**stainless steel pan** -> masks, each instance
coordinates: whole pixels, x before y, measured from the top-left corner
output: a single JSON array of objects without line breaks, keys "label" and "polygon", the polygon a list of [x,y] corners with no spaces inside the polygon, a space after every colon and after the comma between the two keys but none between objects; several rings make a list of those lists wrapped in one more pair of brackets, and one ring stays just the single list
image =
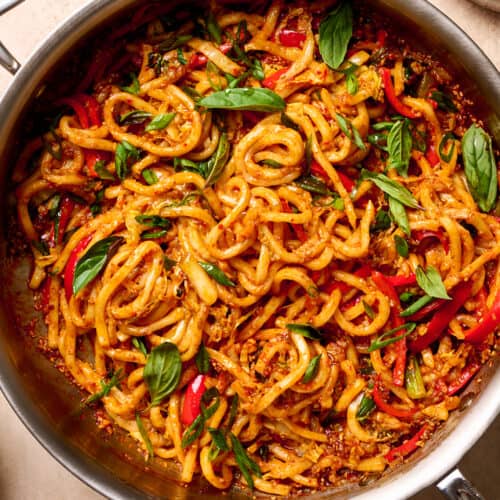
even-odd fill
[{"label": "stainless steel pan", "polygon": [[[176,499],[195,498],[215,499],[221,496],[199,480],[186,489],[176,482],[176,470],[154,463],[146,465],[135,444],[120,433],[107,438],[96,427],[91,414],[78,415],[75,410],[79,405],[82,394],[35,349],[36,342],[26,334],[31,321],[35,322],[35,335],[42,328],[34,312],[31,295],[26,286],[29,263],[12,255],[6,238],[7,216],[0,217],[0,279],[2,283],[0,299],[0,388],[19,417],[34,436],[59,462],[94,489],[111,498],[163,498]],[[447,424],[423,450],[418,451],[409,462],[370,485],[315,494],[314,498],[344,498],[348,495],[359,500],[398,499],[406,498],[446,475],[488,427],[500,410],[500,371],[494,366],[485,367],[468,390],[463,408],[452,416]],[[95,0],[87,3],[46,39],[19,71],[19,64],[0,43],[0,63],[16,75],[0,103],[0,186],[1,213],[7,214],[11,197],[7,191],[9,170],[22,130],[22,120],[30,104],[42,87],[45,77],[75,46],[108,20],[137,2],[133,0]],[[449,60],[462,82],[466,95],[477,102],[479,111],[500,144],[500,75],[483,53],[455,24],[425,0],[373,0],[373,5],[395,16],[440,56]],[[439,486],[449,498],[479,498],[456,470],[441,482]],[[0,14],[17,4],[22,0],[0,0]],[[244,492],[233,491],[232,498],[245,498]]]}]

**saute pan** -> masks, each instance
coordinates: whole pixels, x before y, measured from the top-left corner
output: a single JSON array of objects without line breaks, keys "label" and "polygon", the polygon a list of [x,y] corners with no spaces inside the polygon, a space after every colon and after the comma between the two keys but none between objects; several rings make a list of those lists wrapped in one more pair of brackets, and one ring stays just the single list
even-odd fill
[{"label": "saute pan", "polygon": [[[137,2],[133,0],[94,0],[89,2],[57,29],[34,53],[22,69],[0,43],[0,63],[16,75],[0,103],[0,279],[0,387],[14,410],[33,435],[60,463],[95,490],[112,499],[167,498],[172,500],[194,498],[214,499],[221,496],[201,481],[194,482],[187,488],[176,482],[176,469],[153,462],[146,465],[134,442],[117,431],[109,437],[97,428],[92,413],[77,413],[82,395],[37,349],[37,336],[43,334],[42,324],[34,311],[31,293],[26,286],[30,261],[13,255],[11,243],[6,237],[12,194],[8,192],[9,171],[23,132],[22,124],[34,99],[42,92],[47,76],[57,70],[68,55],[107,22]],[[355,498],[359,500],[404,499],[445,476],[438,486],[450,498],[480,498],[457,470],[447,474],[488,427],[500,410],[500,371],[498,362],[484,367],[467,390],[460,408],[430,442],[403,465],[371,483],[340,490],[317,493],[309,498]],[[446,60],[454,69],[467,97],[475,101],[477,114],[487,123],[496,143],[500,145],[500,75],[480,49],[450,20],[425,0],[372,0],[373,6],[396,18],[407,33],[412,32],[425,47]],[[21,0],[0,0],[0,14],[17,4]],[[231,498],[247,498],[246,492],[231,490]]]}]

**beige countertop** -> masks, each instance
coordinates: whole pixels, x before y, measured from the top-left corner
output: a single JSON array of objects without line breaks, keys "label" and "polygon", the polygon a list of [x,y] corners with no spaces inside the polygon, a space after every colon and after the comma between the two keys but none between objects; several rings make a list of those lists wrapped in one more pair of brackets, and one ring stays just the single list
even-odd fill
[{"label": "beige countertop", "polygon": [[[40,446],[19,421],[1,394],[0,396],[0,421],[2,425],[2,438],[0,442],[0,497],[4,500],[63,500],[67,499],[96,500],[104,498],[91,490],[63,468]],[[22,63],[46,35],[66,17],[75,11],[84,3],[80,0],[27,0],[22,4],[0,18],[0,39]],[[472,37],[496,65],[500,69],[500,15],[474,5],[465,0],[431,0],[434,4],[444,12]],[[500,478],[497,469],[500,459],[500,418],[460,463],[460,467],[482,491],[486,499],[499,498]],[[430,488],[417,496],[413,500],[429,500],[442,498]],[[0,96],[12,78],[0,68]]]}]

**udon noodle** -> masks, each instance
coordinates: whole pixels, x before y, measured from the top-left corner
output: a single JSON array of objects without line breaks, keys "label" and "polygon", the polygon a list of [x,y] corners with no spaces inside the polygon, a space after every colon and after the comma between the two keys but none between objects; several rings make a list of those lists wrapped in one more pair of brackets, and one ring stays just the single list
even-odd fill
[{"label": "udon noodle", "polygon": [[265,493],[284,495],[357,481],[395,466],[420,447],[460,404],[462,390],[482,365],[494,357],[500,311],[500,220],[496,214],[497,168],[489,139],[448,71],[428,55],[414,50],[387,27],[368,17],[366,7],[330,1],[256,3],[251,11],[235,10],[214,1],[198,16],[164,2],[145,3],[101,40],[73,94],[51,101],[53,124],[25,145],[14,171],[18,218],[35,259],[28,287],[36,292],[47,328],[47,350],[58,353],[73,381],[90,395],[84,404],[104,407],[111,423],[128,431],[150,458],[180,463],[180,480],[188,484],[199,473],[214,487],[225,490],[238,480]]}]

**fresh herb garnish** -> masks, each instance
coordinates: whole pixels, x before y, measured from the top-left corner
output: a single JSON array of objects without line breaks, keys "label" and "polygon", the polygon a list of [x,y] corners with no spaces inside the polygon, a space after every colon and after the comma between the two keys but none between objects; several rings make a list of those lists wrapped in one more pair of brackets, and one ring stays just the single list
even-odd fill
[{"label": "fresh herb garnish", "polygon": [[[191,445],[202,433],[205,427],[206,422],[217,410],[220,404],[220,396],[219,391],[214,387],[212,387],[203,393],[200,404],[200,408],[201,412],[189,427],[184,432],[181,443],[182,448],[185,448]],[[206,406],[211,400],[215,401],[208,407]]]},{"label": "fresh herb garnish", "polygon": [[166,271],[169,271],[178,263],[174,260],[173,260],[166,256],[163,256],[163,260],[164,268]]},{"label": "fresh herb garnish", "polygon": [[[439,145],[439,155],[444,162],[450,162],[451,159],[454,153],[456,148],[454,135],[451,133],[445,133],[442,138]],[[452,145],[447,154],[445,151],[447,146],[450,141],[452,141]]]},{"label": "fresh herb garnish", "polygon": [[216,150],[213,155],[206,164],[204,175],[207,187],[215,184],[222,174],[225,167],[229,159],[230,151],[230,145],[226,133],[222,133]]},{"label": "fresh herb garnish", "polygon": [[195,362],[198,369],[201,374],[205,374],[209,372],[210,368],[210,358],[207,350],[204,344],[205,343],[201,343],[197,355],[196,353]]},{"label": "fresh herb garnish", "polygon": [[141,338],[137,337],[133,337],[132,339],[132,343],[134,347],[136,347],[146,358],[148,354],[148,352],[146,346]]},{"label": "fresh herb garnish", "polygon": [[132,145],[126,141],[122,141],[117,147],[115,155],[115,167],[117,176],[122,180],[128,175],[130,163],[134,160],[138,160],[140,156],[140,151]]},{"label": "fresh herb garnish", "polygon": [[419,208],[417,201],[409,190],[400,184],[386,176],[385,174],[371,172],[365,169],[362,169],[360,179],[363,180],[370,180],[385,193],[409,208]]},{"label": "fresh herb garnish", "polygon": [[222,40],[222,33],[221,29],[216,20],[213,12],[210,12],[207,19],[206,26],[207,30],[214,42],[218,45],[220,45]]},{"label": "fresh herb garnish", "polygon": [[[376,350],[378,350],[394,343],[404,338],[414,331],[417,325],[416,323],[406,323],[384,333],[375,339],[369,346],[368,351],[370,353]],[[402,334],[397,336],[391,337],[390,336],[397,332],[402,330],[406,330],[406,332]]]},{"label": "fresh herb garnish", "polygon": [[229,88],[224,90],[213,93],[200,99],[197,104],[208,109],[221,109],[244,110],[249,110],[267,112],[282,111],[285,107],[285,102],[279,95],[268,89],[260,88]]},{"label": "fresh herb garnish", "polygon": [[311,360],[304,374],[302,381],[305,385],[306,384],[312,381],[316,376],[318,372],[320,360],[322,355],[320,354],[311,359]]},{"label": "fresh herb garnish", "polygon": [[75,295],[96,277],[119,247],[124,241],[123,237],[114,236],[110,236],[96,243],[79,259],[75,268],[72,285],[73,295]]},{"label": "fresh herb garnish", "polygon": [[140,110],[134,110],[120,116],[118,122],[120,125],[124,125],[141,124],[148,120],[152,115],[148,112]]},{"label": "fresh herb garnish", "polygon": [[387,139],[387,149],[389,154],[388,163],[388,168],[394,168],[402,176],[407,177],[412,147],[412,136],[409,127],[408,120],[402,120],[400,121],[396,121],[390,130]]},{"label": "fresh herb garnish", "polygon": [[298,178],[295,182],[298,186],[305,190],[309,192],[323,196],[328,196],[334,194],[326,185],[322,180],[314,176],[310,175]]},{"label": "fresh herb garnish", "polygon": [[417,266],[415,273],[416,275],[417,282],[422,289],[431,297],[451,300],[451,297],[448,295],[441,277],[437,269],[432,266],[428,266],[426,271],[421,266]]},{"label": "fresh herb garnish", "polygon": [[292,332],[303,336],[303,337],[315,340],[318,340],[322,338],[321,332],[313,326],[306,324],[292,323],[286,325],[287,329]]},{"label": "fresh herb garnish", "polygon": [[409,237],[411,233],[407,214],[404,205],[396,199],[391,196],[388,196],[389,209],[390,217]]},{"label": "fresh herb garnish", "polygon": [[374,223],[370,229],[373,233],[389,229],[391,226],[391,219],[387,211],[383,210],[384,209],[379,209],[376,214]]},{"label": "fresh herb garnish", "polygon": [[187,65],[188,62],[185,57],[181,48],[179,47],[177,50],[177,56],[179,63],[183,65]]},{"label": "fresh herb garnish", "polygon": [[274,169],[278,169],[283,167],[283,164],[271,159],[265,159],[261,161],[260,164],[265,165],[269,167]]},{"label": "fresh herb garnish", "polygon": [[154,170],[150,169],[144,169],[142,172],[142,176],[148,185],[152,185],[156,184],[159,180]]},{"label": "fresh herb garnish", "polygon": [[115,176],[106,168],[106,164],[104,160],[98,160],[94,165],[94,171],[96,172],[100,179],[105,180],[115,180]]},{"label": "fresh herb garnish", "polygon": [[431,93],[431,98],[438,104],[438,108],[444,111],[448,111],[457,112],[458,110],[451,96],[441,91],[435,91]]},{"label": "fresh herb garnish", "polygon": [[362,302],[365,312],[369,318],[373,320],[375,317],[376,316],[374,311],[372,307],[364,300]]},{"label": "fresh herb garnish", "polygon": [[166,229],[170,229],[171,225],[171,221],[167,218],[157,215],[143,214],[135,217],[136,221],[141,224],[150,227],[158,227]]},{"label": "fresh herb garnish", "polygon": [[190,40],[192,39],[192,35],[184,35],[176,36],[173,32],[158,46],[158,50],[165,52],[178,48],[182,46]]},{"label": "fresh herb garnish", "polygon": [[404,258],[407,258],[409,254],[409,249],[407,240],[406,240],[398,235],[395,235],[394,237],[396,249],[399,255]]},{"label": "fresh herb garnish", "polygon": [[254,488],[254,483],[252,478],[251,473],[255,474],[259,479],[262,475],[260,468],[253,460],[249,458],[244,448],[236,436],[231,432],[229,433],[233,451],[235,456],[236,461],[246,481],[248,486],[252,489]]},{"label": "fresh herb garnish", "polygon": [[108,382],[105,382],[105,380],[100,380],[101,389],[100,391],[90,396],[84,401],[84,405],[89,405],[107,396],[113,387],[119,386],[120,382],[124,377],[122,369],[119,369],[115,372],[114,372]]},{"label": "fresh herb garnish", "polygon": [[362,422],[367,419],[370,414],[376,409],[376,405],[373,399],[365,394],[364,393],[357,410],[356,417],[360,422]]},{"label": "fresh herb garnish", "polygon": [[[420,310],[427,305],[434,301],[434,298],[428,295],[424,295],[418,299],[414,302],[408,307],[400,313],[400,317],[408,317],[414,314]],[[407,299],[410,300],[410,298]]]},{"label": "fresh herb garnish", "polygon": [[346,87],[349,94],[354,95],[358,92],[359,87],[359,83],[356,74],[356,70],[360,67],[352,62],[349,67],[343,70],[336,70],[344,74],[346,78]]},{"label": "fresh herb garnish", "polygon": [[342,132],[352,141],[353,141],[356,146],[363,151],[365,151],[366,147],[361,136],[356,128],[349,120],[338,113],[335,113],[336,119]]},{"label": "fresh herb garnish", "polygon": [[156,115],[151,121],[145,128],[146,132],[161,130],[167,127],[171,123],[177,113],[173,113],[160,114]]},{"label": "fresh herb garnish", "polygon": [[406,370],[405,375],[405,384],[408,395],[411,399],[420,399],[426,397],[426,391],[425,387],[418,362],[415,356],[410,356]]},{"label": "fresh herb garnish", "polygon": [[131,82],[130,85],[126,86],[122,86],[121,89],[122,90],[131,94],[138,95],[140,91],[140,84],[138,80],[136,75],[134,73],[130,73],[129,76]]},{"label": "fresh herb garnish", "polygon": [[281,112],[281,123],[285,126],[294,130],[299,131],[300,127],[291,119],[289,115],[288,116],[285,112]]},{"label": "fresh herb garnish", "polygon": [[152,350],[147,359],[143,374],[144,380],[148,388],[151,398],[151,406],[157,406],[170,394],[176,389],[179,383],[182,369],[182,363],[179,351],[175,344],[168,342],[164,342]]},{"label": "fresh herb garnish", "polygon": [[205,271],[207,274],[220,284],[225,286],[236,287],[236,283],[229,279],[225,273],[216,265],[211,263],[203,262],[200,261],[199,264]]},{"label": "fresh herb garnish", "polygon": [[136,422],[139,432],[148,452],[148,458],[150,458],[154,457],[154,450],[150,439],[145,429],[142,421],[138,412],[135,413],[135,418]]}]

